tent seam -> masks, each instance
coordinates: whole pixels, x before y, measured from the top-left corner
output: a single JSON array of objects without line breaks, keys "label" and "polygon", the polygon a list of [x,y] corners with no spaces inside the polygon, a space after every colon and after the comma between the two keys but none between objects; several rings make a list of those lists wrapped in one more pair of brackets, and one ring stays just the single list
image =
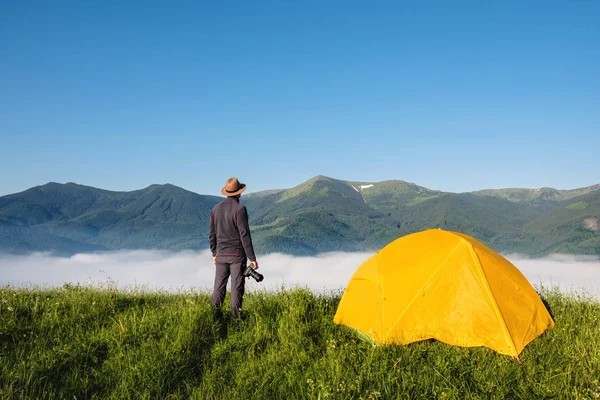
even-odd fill
[{"label": "tent seam", "polygon": [[477,269],[484,286],[486,290],[486,293],[492,302],[493,308],[497,318],[501,324],[503,332],[508,342],[512,347],[516,357],[520,353],[517,351],[516,346],[512,337],[510,334],[505,318],[500,309],[497,301],[490,287],[486,276],[483,270],[481,262],[473,247],[473,244],[467,240],[463,238],[463,239],[468,245],[471,256],[475,262],[478,268]]},{"label": "tent seam", "polygon": [[458,243],[455,247],[448,255],[439,265],[435,272],[433,272],[427,281],[422,285],[420,289],[411,300],[409,303],[395,321],[387,332],[385,336],[385,341],[389,336],[390,332],[394,329],[397,324],[406,312],[412,305],[423,289],[434,277],[441,269],[456,251],[462,243],[459,239]]},{"label": "tent seam", "polygon": [[384,296],[383,283],[382,275],[380,270],[381,256],[380,251],[375,255],[376,259],[376,267],[377,275],[379,282],[378,288],[379,290],[379,296],[378,300],[379,310],[379,325],[380,329],[379,336],[379,340],[383,342],[383,300]]}]

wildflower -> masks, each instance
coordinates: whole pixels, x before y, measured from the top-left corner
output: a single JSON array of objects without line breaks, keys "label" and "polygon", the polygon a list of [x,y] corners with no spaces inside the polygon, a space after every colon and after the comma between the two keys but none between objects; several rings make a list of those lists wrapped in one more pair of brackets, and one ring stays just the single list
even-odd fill
[{"label": "wildflower", "polygon": [[10,312],[14,311],[14,308],[9,306],[8,308],[8,312],[9,310]]}]

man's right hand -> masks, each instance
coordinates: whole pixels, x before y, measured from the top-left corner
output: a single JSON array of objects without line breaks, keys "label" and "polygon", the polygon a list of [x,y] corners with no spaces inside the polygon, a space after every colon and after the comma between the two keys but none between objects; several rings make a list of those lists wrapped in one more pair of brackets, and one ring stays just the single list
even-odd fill
[{"label": "man's right hand", "polygon": [[259,268],[258,265],[257,261],[256,260],[254,261],[250,261],[250,265],[252,269],[257,270]]}]

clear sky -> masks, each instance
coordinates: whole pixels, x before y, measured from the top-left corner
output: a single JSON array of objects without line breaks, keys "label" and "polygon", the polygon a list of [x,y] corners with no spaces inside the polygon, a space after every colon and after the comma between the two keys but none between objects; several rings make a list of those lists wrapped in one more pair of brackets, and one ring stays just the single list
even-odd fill
[{"label": "clear sky", "polygon": [[565,189],[600,183],[600,0],[514,1],[227,1],[22,1],[0,1],[0,196],[52,181],[73,182],[114,190],[134,190],[156,183],[171,183],[199,193],[216,195],[228,177],[237,175],[250,191],[292,187],[318,174],[349,180],[376,181],[397,178],[435,189],[459,192],[486,188],[550,186]]}]

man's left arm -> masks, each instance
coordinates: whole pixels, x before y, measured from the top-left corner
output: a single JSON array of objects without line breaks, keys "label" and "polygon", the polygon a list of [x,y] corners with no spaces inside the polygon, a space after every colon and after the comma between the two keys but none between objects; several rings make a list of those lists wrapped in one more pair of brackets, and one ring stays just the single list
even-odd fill
[{"label": "man's left arm", "polygon": [[238,212],[237,219],[237,223],[241,241],[247,257],[251,262],[255,262],[256,258],[252,242],[249,225],[247,211],[246,207],[242,206]]},{"label": "man's left arm", "polygon": [[214,210],[212,210],[210,217],[209,231],[209,235],[210,249],[214,259],[215,255],[216,257],[217,245],[216,234],[214,217]]}]

